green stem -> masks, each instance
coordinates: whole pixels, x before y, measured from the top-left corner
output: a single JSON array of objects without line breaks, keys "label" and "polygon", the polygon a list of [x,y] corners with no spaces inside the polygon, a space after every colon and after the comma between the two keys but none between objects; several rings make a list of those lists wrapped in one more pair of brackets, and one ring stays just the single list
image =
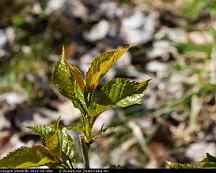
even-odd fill
[{"label": "green stem", "polygon": [[98,116],[93,116],[90,123],[91,128],[92,128]]},{"label": "green stem", "polygon": [[86,143],[85,142],[85,141],[82,135],[80,133],[79,137],[81,148],[82,155],[85,168],[90,168],[89,161],[89,154],[90,144]]},{"label": "green stem", "polygon": [[73,162],[70,158],[69,161],[70,169],[73,169],[74,167]]},{"label": "green stem", "polygon": [[70,163],[69,163],[65,160],[62,158],[61,159],[62,164],[65,168],[66,169],[72,169],[74,167],[71,167]]}]

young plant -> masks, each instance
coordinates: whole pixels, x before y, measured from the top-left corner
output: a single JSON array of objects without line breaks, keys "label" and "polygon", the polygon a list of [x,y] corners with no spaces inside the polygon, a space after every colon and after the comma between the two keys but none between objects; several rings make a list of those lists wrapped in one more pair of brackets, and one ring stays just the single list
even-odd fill
[{"label": "young plant", "polygon": [[33,127],[29,127],[33,132],[41,137],[43,146],[38,145],[31,148],[27,147],[22,147],[12,152],[0,161],[0,168],[25,168],[42,166],[46,165],[50,168],[76,168],[75,157],[75,153],[73,145],[73,140],[67,132],[67,130],[76,130],[80,132],[80,144],[82,152],[83,161],[86,168],[90,168],[89,163],[89,153],[90,145],[95,141],[99,134],[106,131],[108,129],[102,127],[94,136],[92,130],[94,124],[99,115],[103,112],[109,109],[127,107],[136,104],[141,104],[144,96],[144,92],[146,89],[150,80],[140,82],[131,81],[124,78],[115,78],[106,83],[101,89],[97,87],[100,81],[107,72],[112,66],[130,47],[129,46],[122,48],[104,53],[96,57],[93,61],[84,79],[79,69],[75,66],[67,63],[67,58],[63,49],[62,54],[55,66],[52,77],[52,82],[61,94],[71,100],[74,106],[81,111],[82,123],[74,126],[64,127],[60,122],[60,118],[52,124]]}]

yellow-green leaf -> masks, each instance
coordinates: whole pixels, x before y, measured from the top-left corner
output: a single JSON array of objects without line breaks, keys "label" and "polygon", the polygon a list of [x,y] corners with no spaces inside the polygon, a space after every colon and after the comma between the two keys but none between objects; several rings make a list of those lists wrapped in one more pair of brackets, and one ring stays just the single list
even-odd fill
[{"label": "yellow-green leaf", "polygon": [[73,140],[69,134],[67,132],[67,128],[63,127],[59,125],[60,120],[60,116],[58,119],[58,120],[51,124],[35,126],[33,127],[29,127],[34,133],[42,137],[43,140],[44,138],[44,145],[48,148],[50,153],[53,154],[58,157],[61,157],[63,152],[68,158],[69,159],[73,159],[74,155]]},{"label": "yellow-green leaf", "polygon": [[208,153],[207,153],[205,158],[201,161],[202,167],[209,168],[214,168],[215,170],[216,166],[216,157],[213,156]]},{"label": "yellow-green leaf", "polygon": [[84,85],[81,73],[77,68],[77,67],[71,65],[66,62],[66,56],[65,58],[64,48],[62,54],[62,55],[57,62],[54,69],[52,76],[52,82],[54,85],[62,95],[70,99],[76,108],[80,109],[80,111],[84,113],[86,108],[85,101],[83,93],[84,87]]},{"label": "yellow-green leaf", "polygon": [[36,148],[22,147],[10,153],[0,161],[0,168],[3,169],[8,168],[12,169],[19,168],[26,168],[42,166],[46,165],[55,161],[45,153],[40,150],[39,150]]},{"label": "yellow-green leaf", "polygon": [[33,150],[38,151],[38,152],[43,154],[44,155],[48,156],[48,157],[52,158],[52,156],[48,149],[40,145],[36,145],[32,147]]},{"label": "yellow-green leaf", "polygon": [[184,164],[172,162],[167,162],[168,167],[171,169],[198,169],[202,168],[199,166],[195,166],[190,164],[184,163]]},{"label": "yellow-green leaf", "polygon": [[61,128],[59,126],[60,120],[60,116],[56,121],[50,124],[43,125],[31,126],[27,126],[27,128],[31,129],[34,134],[38,135],[43,139],[48,133],[53,132]]},{"label": "yellow-green leaf", "polygon": [[67,128],[63,127],[65,128],[62,128],[62,130],[58,132],[59,140],[60,148],[62,152],[66,155],[69,160],[72,160],[73,158],[75,153],[74,152],[73,140],[69,134],[67,132]]},{"label": "yellow-green leaf", "polygon": [[67,130],[65,127],[60,130],[54,131],[56,132],[51,132],[47,135],[45,137],[45,146],[49,149],[50,153],[58,158],[66,156],[69,160],[73,159],[74,155],[73,140],[69,134],[68,135]]},{"label": "yellow-green leaf", "polygon": [[107,72],[116,61],[131,47],[129,46],[126,47],[112,51],[107,52],[100,55],[95,58],[91,64],[86,76],[86,89],[87,93],[90,93],[94,91],[98,84],[101,79]]},{"label": "yellow-green leaf", "polygon": [[110,81],[105,85],[104,85],[99,93],[99,98],[97,102],[96,106],[91,106],[88,110],[88,114],[91,116],[96,116],[104,111],[108,109],[114,108],[125,107],[130,106],[136,104],[141,104],[144,96],[144,92],[147,87],[150,80],[147,80],[143,82],[139,83],[134,81],[130,81],[126,79],[122,78],[117,78]]},{"label": "yellow-green leaf", "polygon": [[80,124],[76,125],[72,125],[67,127],[67,130],[82,131],[85,131],[85,127],[84,124]]},{"label": "yellow-green leaf", "polygon": [[82,74],[79,69],[75,66],[70,65],[70,69],[73,76],[77,82],[81,90],[84,91],[85,86],[84,81]]},{"label": "yellow-green leaf", "polygon": [[207,153],[205,158],[200,162],[198,166],[195,166],[187,163],[181,164],[183,163],[167,162],[167,166],[172,169],[215,169],[216,167],[216,157],[213,156],[208,153]]},{"label": "yellow-green leaf", "polygon": [[61,94],[66,97],[70,99],[74,99],[75,96],[73,87],[74,88],[73,84],[75,80],[74,79],[71,75],[70,68],[69,64],[67,63],[65,59],[66,59],[64,51],[64,48],[62,54],[62,55],[57,62],[54,69],[52,76],[52,82]]},{"label": "yellow-green leaf", "polygon": [[45,146],[49,149],[50,153],[54,154],[58,156],[62,155],[61,154],[60,146],[59,142],[58,133],[54,132],[50,132],[50,133],[46,135],[44,141],[45,139]]}]

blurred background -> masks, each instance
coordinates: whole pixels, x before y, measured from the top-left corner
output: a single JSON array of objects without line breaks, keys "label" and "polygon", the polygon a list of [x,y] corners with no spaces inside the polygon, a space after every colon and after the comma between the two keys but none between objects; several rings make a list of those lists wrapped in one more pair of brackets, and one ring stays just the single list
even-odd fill
[{"label": "blurred background", "polygon": [[[4,156],[9,152],[23,145],[30,146],[40,143],[39,137],[33,134],[23,126],[29,125],[44,124],[55,121],[60,114],[65,125],[77,122],[80,117],[80,113],[69,101],[53,90],[50,79],[53,67],[61,52],[63,44],[69,57],[69,62],[79,67],[84,74],[87,70],[93,58],[102,52],[118,48],[132,43],[136,45],[128,51],[114,66],[104,78],[101,84],[115,77],[124,77],[138,81],[144,80],[148,77],[153,78],[146,92],[143,104],[122,109],[108,110],[101,115],[94,126],[94,130],[99,130],[104,123],[107,127],[117,124],[116,128],[101,135],[91,147],[90,160],[92,168],[110,167],[108,165],[119,165],[124,168],[164,168],[167,161],[195,163],[201,160],[207,152],[216,155],[216,47],[215,43],[216,31],[216,0],[210,0],[63,0],[0,0],[0,157]],[[71,133],[77,142],[77,131]]]}]

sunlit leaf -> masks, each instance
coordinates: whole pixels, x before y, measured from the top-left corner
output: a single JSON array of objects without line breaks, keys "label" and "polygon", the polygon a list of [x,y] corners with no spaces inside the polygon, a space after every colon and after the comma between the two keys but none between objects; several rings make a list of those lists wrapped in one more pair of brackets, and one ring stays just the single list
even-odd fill
[{"label": "sunlit leaf", "polygon": [[52,154],[54,154],[58,156],[61,156],[61,153],[59,141],[58,133],[54,132],[50,132],[50,133],[46,135],[44,139],[45,141],[45,145],[49,150]]},{"label": "sunlit leaf", "polygon": [[136,104],[141,104],[144,96],[144,92],[147,87],[150,80],[146,80],[146,81],[140,83],[132,81],[122,78],[117,78],[110,81],[105,85],[104,85],[99,93],[99,98],[95,107],[94,105],[89,108],[88,112],[90,116],[95,116],[99,114],[108,109],[114,108],[125,107],[130,106]]},{"label": "sunlit leaf", "polygon": [[74,99],[75,96],[73,83],[75,82],[74,78],[72,78],[70,70],[70,67],[66,61],[65,58],[64,48],[62,54],[62,55],[57,62],[54,69],[52,76],[52,82],[56,87],[61,94],[66,97],[70,99]]},{"label": "sunlit leaf", "polygon": [[129,46],[116,50],[107,52],[100,55],[95,58],[91,64],[86,76],[86,90],[89,94],[90,93],[93,91],[94,91],[102,77],[103,77],[116,61],[131,47]]},{"label": "sunlit leaf", "polygon": [[85,107],[85,101],[84,96],[82,91],[84,87],[84,85],[82,77],[80,71],[74,66],[72,66],[66,62],[66,56],[65,58],[64,48],[62,54],[62,55],[57,62],[54,69],[52,76],[52,82],[54,85],[62,95],[68,98],[73,102],[74,106],[84,112]]},{"label": "sunlit leaf", "polygon": [[215,169],[216,167],[216,157],[213,156],[208,153],[207,153],[205,158],[200,162],[199,166],[194,166],[190,164],[183,164],[171,162],[167,162],[167,166],[172,169],[197,169],[195,168],[200,169]]},{"label": "sunlit leaf", "polygon": [[32,148],[26,147],[22,147],[10,153],[0,161],[0,167],[1,169],[4,168],[25,168],[35,167],[47,165],[49,163],[53,162],[54,160],[45,153],[37,148],[38,147]]},{"label": "sunlit leaf", "polygon": [[59,116],[58,120],[51,124],[42,125],[32,126],[28,126],[27,128],[31,129],[34,134],[38,135],[43,138],[48,134],[48,133],[53,132],[59,128],[60,118]]},{"label": "sunlit leaf", "polygon": [[70,160],[73,159],[74,155],[74,151],[73,140],[69,134],[67,132],[67,128],[63,127],[65,128],[62,128],[62,130],[58,132],[59,141],[60,147],[60,149]]},{"label": "sunlit leaf", "polygon": [[68,159],[72,159],[74,154],[73,144],[73,140],[69,134],[67,132],[67,128],[65,127],[61,127],[59,124],[60,120],[60,116],[58,119],[58,120],[51,124],[37,126],[33,127],[29,127],[34,133],[42,137],[43,140],[44,138],[44,145],[48,148],[50,152],[59,157],[63,156],[62,155],[62,151],[68,158]]},{"label": "sunlit leaf", "polygon": [[207,153],[205,158],[204,158],[203,162],[208,162],[206,161],[211,162],[212,162],[216,163],[216,157],[213,156],[208,153]]},{"label": "sunlit leaf", "polygon": [[81,90],[84,91],[85,86],[84,81],[82,74],[79,69],[75,66],[70,65],[70,69],[73,76],[77,82]]},{"label": "sunlit leaf", "polygon": [[190,164],[184,164],[171,162],[167,162],[168,167],[171,169],[197,169],[201,168],[198,166],[194,166]]},{"label": "sunlit leaf", "polygon": [[32,149],[41,153],[51,158],[52,158],[52,156],[48,149],[47,148],[40,145],[36,145],[32,147]]},{"label": "sunlit leaf", "polygon": [[208,153],[207,153],[205,158],[201,161],[202,166],[208,168],[216,168],[216,157],[213,156]]},{"label": "sunlit leaf", "polygon": [[68,125],[67,130],[71,130],[80,131],[84,131],[85,130],[85,126],[82,124],[78,124],[80,125],[75,125],[69,126]]}]

